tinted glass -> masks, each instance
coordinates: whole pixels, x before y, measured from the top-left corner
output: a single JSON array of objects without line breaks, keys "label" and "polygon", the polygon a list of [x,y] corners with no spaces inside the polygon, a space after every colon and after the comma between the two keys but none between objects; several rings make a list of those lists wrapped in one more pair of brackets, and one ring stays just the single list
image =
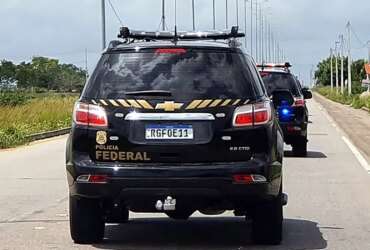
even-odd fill
[{"label": "tinted glass", "polygon": [[295,96],[299,96],[301,95],[297,85],[297,83],[293,76],[289,74],[284,73],[280,73],[262,72],[261,75],[262,75],[265,86],[269,95],[271,95],[275,90],[280,89],[285,89],[290,90],[291,93]]},{"label": "tinted glass", "polygon": [[170,91],[175,99],[196,99],[253,98],[254,94],[252,88],[253,81],[248,70],[246,70],[247,64],[240,54],[227,52],[218,52],[196,51],[192,50],[181,54],[146,52],[105,54],[102,58],[83,95],[84,97],[93,98],[109,99],[124,98],[127,92],[158,90]]}]

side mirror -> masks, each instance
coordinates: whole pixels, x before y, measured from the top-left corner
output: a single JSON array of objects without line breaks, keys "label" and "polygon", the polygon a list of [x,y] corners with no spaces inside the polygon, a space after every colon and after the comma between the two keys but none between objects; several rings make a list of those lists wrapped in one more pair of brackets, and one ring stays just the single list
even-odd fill
[{"label": "side mirror", "polygon": [[292,106],[294,103],[294,98],[290,91],[288,90],[275,90],[272,94],[272,100],[275,107],[276,108],[280,107],[281,106]]},{"label": "side mirror", "polygon": [[312,92],[308,89],[307,88],[303,88],[302,90],[304,98],[305,99],[312,99],[313,95],[312,97]]}]

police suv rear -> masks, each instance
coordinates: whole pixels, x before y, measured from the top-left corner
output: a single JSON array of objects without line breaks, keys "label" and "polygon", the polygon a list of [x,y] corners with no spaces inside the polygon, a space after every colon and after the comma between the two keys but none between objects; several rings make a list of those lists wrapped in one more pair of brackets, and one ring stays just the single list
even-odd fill
[{"label": "police suv rear", "polygon": [[236,216],[245,216],[253,220],[253,237],[256,243],[279,244],[282,237],[283,205],[287,202],[282,187],[283,137],[275,112],[253,60],[239,48],[236,38],[244,36],[234,28],[232,32],[170,33],[136,32],[123,28],[120,34],[123,42],[113,42],[103,54],[75,107],[73,118],[73,128],[68,141],[66,163],[70,194],[70,223],[72,239],[77,243],[90,243],[102,241],[106,223],[126,223],[129,219],[129,212],[165,213],[172,219],[186,220],[196,211],[209,215],[221,214],[226,210],[233,210]]}]

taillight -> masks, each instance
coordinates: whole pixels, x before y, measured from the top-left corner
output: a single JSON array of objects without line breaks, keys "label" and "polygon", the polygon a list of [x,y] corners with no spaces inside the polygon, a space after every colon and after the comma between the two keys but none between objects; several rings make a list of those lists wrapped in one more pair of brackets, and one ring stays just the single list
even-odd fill
[{"label": "taillight", "polygon": [[236,127],[241,127],[259,125],[267,124],[271,119],[271,112],[272,114],[270,103],[268,102],[264,102],[255,104],[247,105],[246,105],[239,107],[235,110],[233,124]]},{"label": "taillight", "polygon": [[293,106],[297,107],[301,107],[305,106],[305,102],[304,98],[296,98],[295,97]]},{"label": "taillight", "polygon": [[79,102],[77,102],[74,109],[74,113],[73,117],[74,121],[77,125],[81,125],[95,127],[107,127],[108,125],[108,121],[106,111],[101,107],[97,105],[88,104]]}]

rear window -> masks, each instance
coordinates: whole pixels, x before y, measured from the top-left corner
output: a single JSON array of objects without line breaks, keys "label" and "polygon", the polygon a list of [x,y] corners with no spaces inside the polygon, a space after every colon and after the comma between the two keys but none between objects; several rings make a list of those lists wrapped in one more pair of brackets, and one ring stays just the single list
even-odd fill
[{"label": "rear window", "polygon": [[271,95],[275,90],[280,89],[286,89],[290,91],[294,96],[299,96],[301,95],[296,81],[292,75],[284,73],[261,72],[261,75],[263,79],[266,89],[269,95]]},{"label": "rear window", "polygon": [[188,50],[176,50],[180,53],[174,53],[170,50],[163,49],[159,51],[128,53],[119,53],[105,54],[100,61],[85,90],[83,96],[88,98],[111,99],[124,98],[126,92],[148,91],[157,90],[170,91],[174,98],[182,100],[197,99],[252,98],[255,96],[253,90],[253,81],[244,56],[237,53],[223,52]]}]

